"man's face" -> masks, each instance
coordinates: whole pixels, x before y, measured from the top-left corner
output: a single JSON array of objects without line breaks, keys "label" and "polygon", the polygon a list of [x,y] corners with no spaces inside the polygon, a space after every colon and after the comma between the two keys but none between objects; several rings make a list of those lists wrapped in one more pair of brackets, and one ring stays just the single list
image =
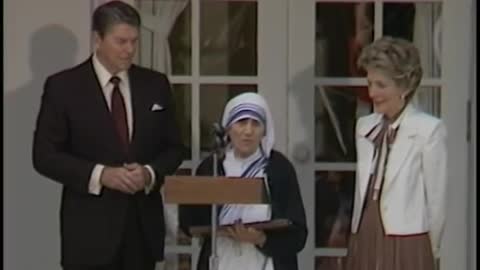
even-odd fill
[{"label": "man's face", "polygon": [[106,31],[102,38],[98,33],[95,33],[95,46],[98,59],[107,69],[112,75],[116,74],[121,71],[127,70],[131,65],[137,48],[138,34],[138,28],[124,23],[120,23],[112,26]]}]

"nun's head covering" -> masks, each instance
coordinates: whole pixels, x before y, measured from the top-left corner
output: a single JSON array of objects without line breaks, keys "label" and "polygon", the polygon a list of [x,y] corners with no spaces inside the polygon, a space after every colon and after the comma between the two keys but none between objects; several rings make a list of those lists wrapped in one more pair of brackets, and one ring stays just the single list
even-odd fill
[{"label": "nun's head covering", "polygon": [[231,127],[231,125],[243,119],[253,119],[263,124],[265,128],[265,135],[261,141],[261,148],[265,156],[269,157],[274,144],[274,128],[273,121],[270,110],[264,98],[258,94],[249,92],[238,95],[230,100],[227,104],[224,111],[222,119],[222,127],[226,130]]}]

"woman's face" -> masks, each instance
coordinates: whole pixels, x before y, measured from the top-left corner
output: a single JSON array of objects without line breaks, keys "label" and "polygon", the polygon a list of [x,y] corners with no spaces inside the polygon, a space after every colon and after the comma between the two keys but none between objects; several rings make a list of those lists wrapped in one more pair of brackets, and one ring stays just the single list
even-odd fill
[{"label": "woman's face", "polygon": [[397,115],[401,111],[405,104],[405,100],[401,96],[406,94],[406,90],[398,86],[393,80],[377,69],[367,69],[367,75],[368,87],[369,95],[372,100],[374,109],[375,112],[384,114],[387,118],[391,118]]},{"label": "woman's face", "polygon": [[234,151],[235,156],[242,158],[246,158],[255,152],[259,146],[262,139],[265,133],[265,129],[264,125],[257,121],[253,119],[248,118],[238,121],[231,125],[227,132],[232,144]]}]

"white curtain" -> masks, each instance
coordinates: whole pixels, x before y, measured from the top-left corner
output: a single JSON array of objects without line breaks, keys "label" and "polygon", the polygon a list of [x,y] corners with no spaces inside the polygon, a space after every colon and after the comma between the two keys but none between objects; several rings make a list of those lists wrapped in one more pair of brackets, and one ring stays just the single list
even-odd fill
[{"label": "white curtain", "polygon": [[[158,71],[168,74],[171,74],[171,54],[168,39],[170,33],[178,17],[187,5],[189,0],[162,0],[158,1],[141,1],[142,5],[150,5],[152,9],[140,8],[143,24],[143,26],[149,29],[153,32],[153,36],[154,40],[153,45],[153,68]],[[154,12],[146,13],[146,10]]]},{"label": "white curtain", "polygon": [[[441,15],[441,6],[433,4],[416,4],[414,35],[413,40],[414,44],[419,50],[422,63],[422,67],[424,72],[424,78],[429,77],[439,77],[441,68]],[[440,116],[441,91],[434,88],[422,88],[418,90],[416,95],[413,100],[413,103],[426,112],[430,113],[437,116]]]}]

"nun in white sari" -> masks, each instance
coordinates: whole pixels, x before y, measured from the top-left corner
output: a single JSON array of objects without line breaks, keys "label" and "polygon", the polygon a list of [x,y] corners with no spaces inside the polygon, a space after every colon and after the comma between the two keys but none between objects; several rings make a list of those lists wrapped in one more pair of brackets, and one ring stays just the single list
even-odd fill
[{"label": "nun in white sari", "polygon": [[[303,203],[301,198],[295,171],[286,157],[273,149],[274,141],[274,133],[273,122],[269,108],[263,97],[254,93],[244,93],[230,100],[225,108],[222,120],[222,125],[226,132],[226,138],[227,144],[224,157],[219,160],[219,169],[218,174],[230,177],[259,177],[264,179],[270,203],[258,205],[223,205],[219,210],[219,225],[234,224],[227,234],[218,236],[217,242],[219,263],[219,270],[297,270],[297,254],[304,246],[307,233]],[[204,225],[210,223],[210,214],[209,207],[199,206],[180,206],[180,226],[188,235],[188,227],[194,225]],[[288,229],[281,231],[262,231],[245,227],[244,223],[270,220],[274,218],[287,218],[294,224]],[[208,258],[210,254],[210,239],[204,239],[197,269],[202,270],[208,269]],[[213,159],[209,157],[201,163],[197,170],[198,175],[211,175]]]}]

